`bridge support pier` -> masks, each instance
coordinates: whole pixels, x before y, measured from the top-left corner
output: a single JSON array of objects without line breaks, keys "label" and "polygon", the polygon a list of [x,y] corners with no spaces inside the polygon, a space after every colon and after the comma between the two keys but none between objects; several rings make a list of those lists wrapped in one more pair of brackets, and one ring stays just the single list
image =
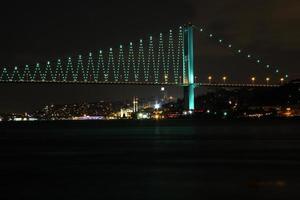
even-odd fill
[{"label": "bridge support pier", "polygon": [[194,36],[193,30],[193,26],[194,25],[190,24],[185,27],[184,32],[184,55],[183,70],[183,74],[184,80],[183,78],[184,90],[184,109],[187,110],[193,111],[195,108],[195,95],[194,68],[194,47],[193,34]]},{"label": "bridge support pier", "polygon": [[188,85],[190,86],[185,86],[183,87],[184,93],[184,109],[187,110],[191,110],[191,111],[195,109],[194,100],[195,99],[194,92],[194,85]]}]

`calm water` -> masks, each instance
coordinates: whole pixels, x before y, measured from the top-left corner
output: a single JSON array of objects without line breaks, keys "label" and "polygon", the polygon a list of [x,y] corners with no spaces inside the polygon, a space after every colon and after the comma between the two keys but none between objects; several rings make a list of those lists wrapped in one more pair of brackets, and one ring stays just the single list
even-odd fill
[{"label": "calm water", "polygon": [[300,199],[300,120],[292,121],[268,121],[260,122],[248,121],[222,122],[214,121],[206,122],[188,121],[142,122],[59,122],[0,124],[0,199],[39,199],[43,200],[64,199],[76,200],[99,199],[160,199],[164,200],[189,199],[285,199]]}]

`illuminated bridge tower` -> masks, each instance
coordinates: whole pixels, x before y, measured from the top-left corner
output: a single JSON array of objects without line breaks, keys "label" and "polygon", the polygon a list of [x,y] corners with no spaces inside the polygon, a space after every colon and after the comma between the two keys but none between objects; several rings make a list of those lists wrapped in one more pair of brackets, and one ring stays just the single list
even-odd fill
[{"label": "illuminated bridge tower", "polygon": [[194,68],[194,52],[193,29],[194,29],[192,24],[187,24],[189,25],[185,26],[184,33],[184,54],[183,71],[183,75],[184,95],[184,109],[187,110],[191,110],[191,111],[195,109],[195,95]]}]

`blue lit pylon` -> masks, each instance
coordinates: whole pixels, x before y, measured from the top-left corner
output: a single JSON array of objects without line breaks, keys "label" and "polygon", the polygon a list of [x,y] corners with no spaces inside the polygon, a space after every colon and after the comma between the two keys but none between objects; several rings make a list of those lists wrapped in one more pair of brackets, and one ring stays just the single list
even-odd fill
[{"label": "blue lit pylon", "polygon": [[184,93],[185,109],[188,110],[194,110],[195,108],[195,94],[194,87],[195,89],[194,76],[194,51],[193,30],[193,25],[190,24],[185,27],[184,36],[184,54],[183,75]]}]

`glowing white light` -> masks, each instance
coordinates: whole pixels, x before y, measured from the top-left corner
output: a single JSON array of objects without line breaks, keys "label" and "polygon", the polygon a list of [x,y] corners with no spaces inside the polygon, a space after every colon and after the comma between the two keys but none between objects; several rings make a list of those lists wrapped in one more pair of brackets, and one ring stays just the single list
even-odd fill
[{"label": "glowing white light", "polygon": [[160,104],[156,103],[154,106],[155,109],[159,109],[160,108]]},{"label": "glowing white light", "polygon": [[143,113],[139,113],[138,116],[139,119],[143,119]]},{"label": "glowing white light", "polygon": [[165,91],[165,87],[161,87],[161,91]]}]

